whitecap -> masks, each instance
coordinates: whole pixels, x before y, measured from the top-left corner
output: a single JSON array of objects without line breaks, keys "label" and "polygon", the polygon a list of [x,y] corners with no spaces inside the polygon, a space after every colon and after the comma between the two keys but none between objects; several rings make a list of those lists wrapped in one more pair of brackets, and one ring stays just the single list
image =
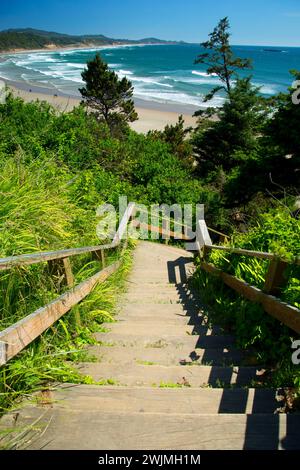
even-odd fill
[{"label": "whitecap", "polygon": [[161,86],[169,88],[173,88],[173,86],[171,85],[156,81],[151,79],[152,78],[143,77],[139,77],[133,76],[133,77],[129,79],[133,82],[137,82],[149,84],[154,85]]},{"label": "whitecap", "polygon": [[276,94],[280,91],[276,85],[274,84],[266,84],[257,82],[253,82],[254,86],[259,87],[260,87],[260,93],[268,95],[272,95]]},{"label": "whitecap", "polygon": [[128,75],[133,75],[133,72],[132,72],[128,70],[124,70],[120,69],[119,72],[120,74],[125,76]]},{"label": "whitecap", "polygon": [[215,73],[209,74],[205,72],[201,72],[193,70],[192,73],[192,74],[201,76],[206,77],[217,77],[217,74]]},{"label": "whitecap", "polygon": [[174,79],[175,82],[192,84],[199,85],[220,85],[221,83],[221,81],[217,78],[198,78],[200,79],[192,78],[180,77],[176,79]]},{"label": "whitecap", "polygon": [[71,63],[69,62],[65,64],[69,67],[75,68],[82,69],[87,66],[86,65],[85,63]]},{"label": "whitecap", "polygon": [[148,101],[155,101],[161,103],[168,103],[168,102],[180,104],[199,106],[201,105],[201,101],[195,97],[182,93],[160,92],[156,90],[150,90],[136,89],[134,95]]}]

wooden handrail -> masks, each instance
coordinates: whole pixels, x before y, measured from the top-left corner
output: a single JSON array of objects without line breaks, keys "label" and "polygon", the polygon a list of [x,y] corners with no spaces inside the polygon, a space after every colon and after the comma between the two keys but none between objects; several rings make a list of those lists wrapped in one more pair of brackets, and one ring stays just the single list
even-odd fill
[{"label": "wooden handrail", "polygon": [[[230,239],[230,236],[227,235],[217,230],[210,227],[207,227],[208,231],[216,234],[225,239]],[[176,221],[176,225],[179,226],[181,226],[186,228],[189,230],[193,230],[193,227],[190,226],[186,224],[183,224],[178,221]],[[162,220],[165,220],[170,222],[174,222],[174,219],[170,218],[171,217],[160,216],[161,221]],[[145,209],[138,208],[137,210],[142,213],[147,213],[148,215],[148,211],[144,210]],[[186,238],[185,238],[186,240],[188,239]]]},{"label": "wooden handrail", "polygon": [[[226,246],[213,245],[210,239],[205,221],[202,220],[198,222],[198,235],[197,239],[199,248],[198,253],[202,259],[200,266],[206,272],[221,278],[225,284],[247,299],[261,304],[266,312],[282,322],[294,331],[300,334],[300,309],[282,301],[277,297],[287,280],[284,275],[288,263],[300,265],[300,260],[297,256],[293,261],[283,259],[272,253],[262,252]],[[219,250],[246,256],[270,260],[269,267],[266,274],[265,283],[263,290],[257,288],[248,284],[242,280],[221,270],[212,264],[206,262],[206,257],[209,250]]]},{"label": "wooden handrail", "polygon": [[210,227],[207,227],[208,231],[216,234],[226,239],[230,239],[230,236],[227,235],[217,230]]},{"label": "wooden handrail", "polygon": [[171,238],[179,239],[181,240],[188,241],[191,239],[184,234],[167,230],[166,230],[161,227],[156,227],[146,223],[138,221],[139,220],[133,220],[132,222],[132,226],[135,227],[145,229],[152,232],[157,233],[161,235],[165,235]]},{"label": "wooden handrail", "polygon": [[0,258],[0,271],[9,269],[20,266],[36,264],[41,262],[45,262],[67,258],[87,253],[99,252],[102,250],[106,250],[116,248],[120,243],[123,237],[127,225],[135,210],[135,206],[132,202],[127,208],[123,216],[117,231],[113,239],[112,243],[100,245],[75,248],[53,251],[43,252],[39,252],[8,257],[4,258]]},{"label": "wooden handrail", "polygon": [[11,326],[0,332],[0,365],[3,365],[16,355],[39,336],[54,323],[89,294],[96,284],[105,280],[114,272],[118,269],[120,262],[118,261],[108,267],[103,269],[91,277],[76,286],[45,306],[40,308],[31,314],[20,320]]},{"label": "wooden handrail", "polygon": [[274,258],[274,256],[272,253],[255,251],[243,249],[235,248],[235,247],[215,245],[206,245],[206,250],[217,250],[224,251],[236,254],[249,256],[250,257],[255,257],[265,259],[269,259],[269,260]]},{"label": "wooden handrail", "polygon": [[[120,262],[118,261],[105,268],[105,263],[104,250],[115,248],[120,245],[122,239],[128,223],[134,212],[134,204],[130,204],[126,210],[120,222],[119,227],[114,237],[113,241],[109,244],[62,250],[22,255],[5,258],[0,260],[0,270],[6,270],[17,266],[28,265],[43,262],[48,262],[50,272],[57,272],[60,276],[64,278],[66,285],[71,288],[59,297],[45,306],[40,308],[26,317],[0,332],[0,366],[5,364],[39,336],[62,316],[81,301],[90,293],[97,283],[102,282],[118,269]],[[74,286],[74,278],[70,262],[69,257],[79,255],[84,253],[94,253],[99,260],[101,259],[102,269],[97,273],[76,286]],[[80,324],[80,317],[78,311],[75,316],[76,321]]]},{"label": "wooden handrail", "polygon": [[273,253],[266,252],[262,252],[250,250],[237,248],[229,246],[225,246],[213,245],[207,244],[209,245],[205,245],[206,250],[216,250],[225,251],[236,254],[250,256],[248,257],[253,257],[270,260],[277,259],[288,263],[300,265],[300,258],[297,257],[292,260],[288,260],[277,255]]},{"label": "wooden handrail", "polygon": [[[123,239],[128,223],[133,217],[136,210],[135,206],[132,202],[127,208],[120,222],[112,243],[101,245],[45,252],[41,252],[9,257],[0,259],[0,271],[7,270],[15,267],[43,262],[48,262],[50,272],[56,272],[65,279],[65,283],[70,289],[62,295],[47,305],[39,309],[11,326],[0,333],[0,365],[6,364],[7,361],[16,355],[63,315],[89,294],[96,284],[103,281],[118,269],[120,263],[116,262],[105,268],[105,260],[104,251],[118,247]],[[279,300],[271,294],[277,291],[284,279],[284,271],[288,261],[282,260],[273,254],[224,246],[213,245],[209,235],[209,230],[203,218],[197,224],[196,249],[204,258],[209,250],[220,250],[270,260],[270,264],[266,279],[265,286],[263,291],[247,284],[243,281],[222,271],[209,263],[202,261],[201,268],[208,272],[221,277],[225,283],[242,295],[251,300],[259,302],[263,305],[266,311],[300,334],[300,310]],[[75,287],[74,280],[69,257],[93,252],[97,259],[101,260],[102,270]],[[132,226],[143,228],[154,231],[162,235],[189,241],[194,241],[183,233],[178,233],[144,223],[133,219]],[[296,258],[294,262],[300,265],[300,259]],[[226,237],[220,232],[214,231],[220,235]],[[125,247],[128,242],[126,236]],[[80,318],[76,319],[80,322]]]},{"label": "wooden handrail", "polygon": [[[161,215],[159,215],[160,220],[165,220],[169,222],[174,222],[174,219]],[[192,227],[188,226],[187,224],[183,224],[178,221],[176,221],[176,225],[184,227],[188,229],[192,230]],[[137,210],[138,212],[150,214],[149,213],[148,211],[138,207]]]},{"label": "wooden handrail", "polygon": [[224,272],[213,265],[213,264],[202,262],[200,267],[205,271],[222,279],[224,283],[241,295],[251,301],[261,304],[266,312],[280,321],[296,332],[300,334],[300,310],[295,306],[290,305],[271,295],[241,280],[234,276]]},{"label": "wooden handrail", "polygon": [[54,251],[44,252],[39,252],[28,254],[6,257],[8,258],[0,258],[0,271],[10,269],[17,266],[29,265],[38,263],[66,258],[79,255],[86,253],[90,253],[114,248],[118,245],[115,242],[110,244],[91,246],[81,247],[77,248]]}]

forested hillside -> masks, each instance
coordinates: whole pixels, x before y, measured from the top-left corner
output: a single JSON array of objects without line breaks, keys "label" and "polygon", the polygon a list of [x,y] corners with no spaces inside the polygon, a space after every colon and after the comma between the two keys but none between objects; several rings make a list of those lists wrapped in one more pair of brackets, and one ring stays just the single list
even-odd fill
[{"label": "forested hillside", "polygon": [[34,49],[45,48],[50,45],[60,47],[73,46],[97,45],[124,44],[128,43],[137,44],[141,43],[148,44],[168,43],[168,41],[164,41],[156,38],[145,38],[140,40],[116,39],[110,38],[103,35],[70,35],[27,28],[25,29],[12,29],[0,32],[0,51],[7,51],[17,49]]}]

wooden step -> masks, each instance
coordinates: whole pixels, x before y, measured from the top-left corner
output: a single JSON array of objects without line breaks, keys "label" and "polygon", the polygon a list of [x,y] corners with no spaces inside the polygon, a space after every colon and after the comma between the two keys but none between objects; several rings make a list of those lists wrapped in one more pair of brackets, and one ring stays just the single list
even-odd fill
[{"label": "wooden step", "polygon": [[[130,314],[122,315],[122,314],[115,317],[116,322],[119,324],[127,323],[145,325],[146,329],[148,324],[165,325],[163,324],[173,325],[191,325],[197,323],[198,326],[200,326],[200,321],[194,320],[190,317],[183,315],[157,315],[154,317],[151,315],[147,315],[143,314],[139,315],[134,314],[128,315]],[[110,324],[108,324],[107,327],[110,328]]]},{"label": "wooden step", "polygon": [[112,364],[108,363],[80,363],[76,366],[82,374],[90,376],[96,381],[105,380],[111,380],[120,385],[133,386],[148,386],[159,387],[166,386],[175,387],[179,386],[190,387],[204,387],[209,386],[216,387],[220,387],[231,385],[240,385],[238,386],[251,385],[252,380],[261,379],[255,367],[230,367],[208,366],[191,366],[187,365],[177,366],[146,365],[135,363],[126,364],[126,368],[121,362]]},{"label": "wooden step", "polygon": [[125,335],[112,332],[107,333],[95,333],[94,336],[97,341],[105,344],[109,343],[110,344],[122,346],[140,346],[150,348],[157,348],[162,349],[168,346],[172,346],[177,349],[189,348],[191,352],[198,348],[202,349],[223,348],[229,349],[235,345],[234,337],[229,335],[219,335],[201,336],[184,334],[174,335],[167,334],[147,335],[149,334],[139,335],[134,333]]},{"label": "wooden step", "polygon": [[88,353],[102,362],[106,362],[111,364],[118,363],[126,364],[131,363],[144,363],[150,365],[203,365],[220,366],[229,365],[229,366],[242,364],[247,366],[247,356],[239,350],[232,348],[228,350],[218,349],[198,349],[192,350],[189,348],[175,348],[171,345],[164,348],[155,348],[112,346],[93,345],[87,348]]},{"label": "wooden step", "polygon": [[153,336],[160,335],[168,335],[172,336],[183,335],[181,336],[190,335],[199,335],[203,336],[208,335],[216,335],[220,333],[216,328],[212,330],[203,325],[176,324],[162,320],[158,322],[146,322],[148,323],[140,322],[138,323],[132,320],[125,321],[113,323],[107,323],[102,326],[109,330],[110,334],[115,334],[127,336],[128,334]]},{"label": "wooden step", "polygon": [[190,305],[185,305],[178,303],[157,304],[149,301],[147,304],[138,302],[131,304],[126,304],[118,309],[119,313],[123,315],[132,314],[132,313],[140,315],[151,315],[178,314],[189,316],[194,315],[199,312],[201,315],[201,310],[196,308],[190,309]]},{"label": "wooden step", "polygon": [[[92,406],[84,411],[73,409],[66,410],[65,407],[41,407],[34,406],[20,410],[17,421],[18,425],[16,433],[10,436],[23,432],[23,444],[26,449],[61,450],[124,450],[128,449],[137,450],[205,450],[275,450],[279,449],[300,450],[300,415],[270,414],[184,414],[146,413],[142,411],[136,412],[100,412]],[[6,415],[4,423],[6,427],[15,427],[15,421],[13,416]],[[27,431],[24,439],[24,430]]]},{"label": "wooden step", "polygon": [[[268,389],[211,389],[203,388],[199,389],[191,388],[146,388],[134,387],[83,385],[63,384],[47,393],[48,401],[51,406],[68,410],[84,411],[91,409],[95,411],[115,413],[132,412],[173,414],[188,414],[195,415],[225,413],[247,414],[254,413],[274,413],[280,404],[276,399],[276,390]],[[43,394],[39,392],[36,396],[38,400],[43,398]]]}]

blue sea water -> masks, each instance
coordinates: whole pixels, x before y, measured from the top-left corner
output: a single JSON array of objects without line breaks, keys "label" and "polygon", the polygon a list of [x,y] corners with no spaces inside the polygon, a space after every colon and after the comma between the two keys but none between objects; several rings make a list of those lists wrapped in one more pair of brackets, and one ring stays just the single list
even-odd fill
[{"label": "blue sea water", "polygon": [[[22,82],[23,86],[51,88],[54,93],[61,93],[69,95],[79,96],[78,88],[82,86],[81,73],[87,61],[91,59],[98,50],[111,69],[117,72],[120,77],[126,76],[131,80],[134,87],[134,96],[141,100],[171,105],[183,105],[192,109],[202,107],[214,105],[221,105],[224,99],[221,93],[214,97],[213,102],[203,103],[203,96],[220,82],[216,76],[207,76],[204,65],[195,65],[194,60],[201,51],[200,45],[195,44],[180,45],[155,45],[110,47],[79,50],[65,50],[49,52],[33,52],[2,55],[0,63],[0,77],[13,81]],[[287,90],[293,80],[289,72],[292,69],[300,69],[300,48],[251,46],[234,46],[233,51],[240,57],[253,59],[253,71],[242,71],[242,76],[253,74],[253,84],[261,87],[261,93],[268,96]]]}]

